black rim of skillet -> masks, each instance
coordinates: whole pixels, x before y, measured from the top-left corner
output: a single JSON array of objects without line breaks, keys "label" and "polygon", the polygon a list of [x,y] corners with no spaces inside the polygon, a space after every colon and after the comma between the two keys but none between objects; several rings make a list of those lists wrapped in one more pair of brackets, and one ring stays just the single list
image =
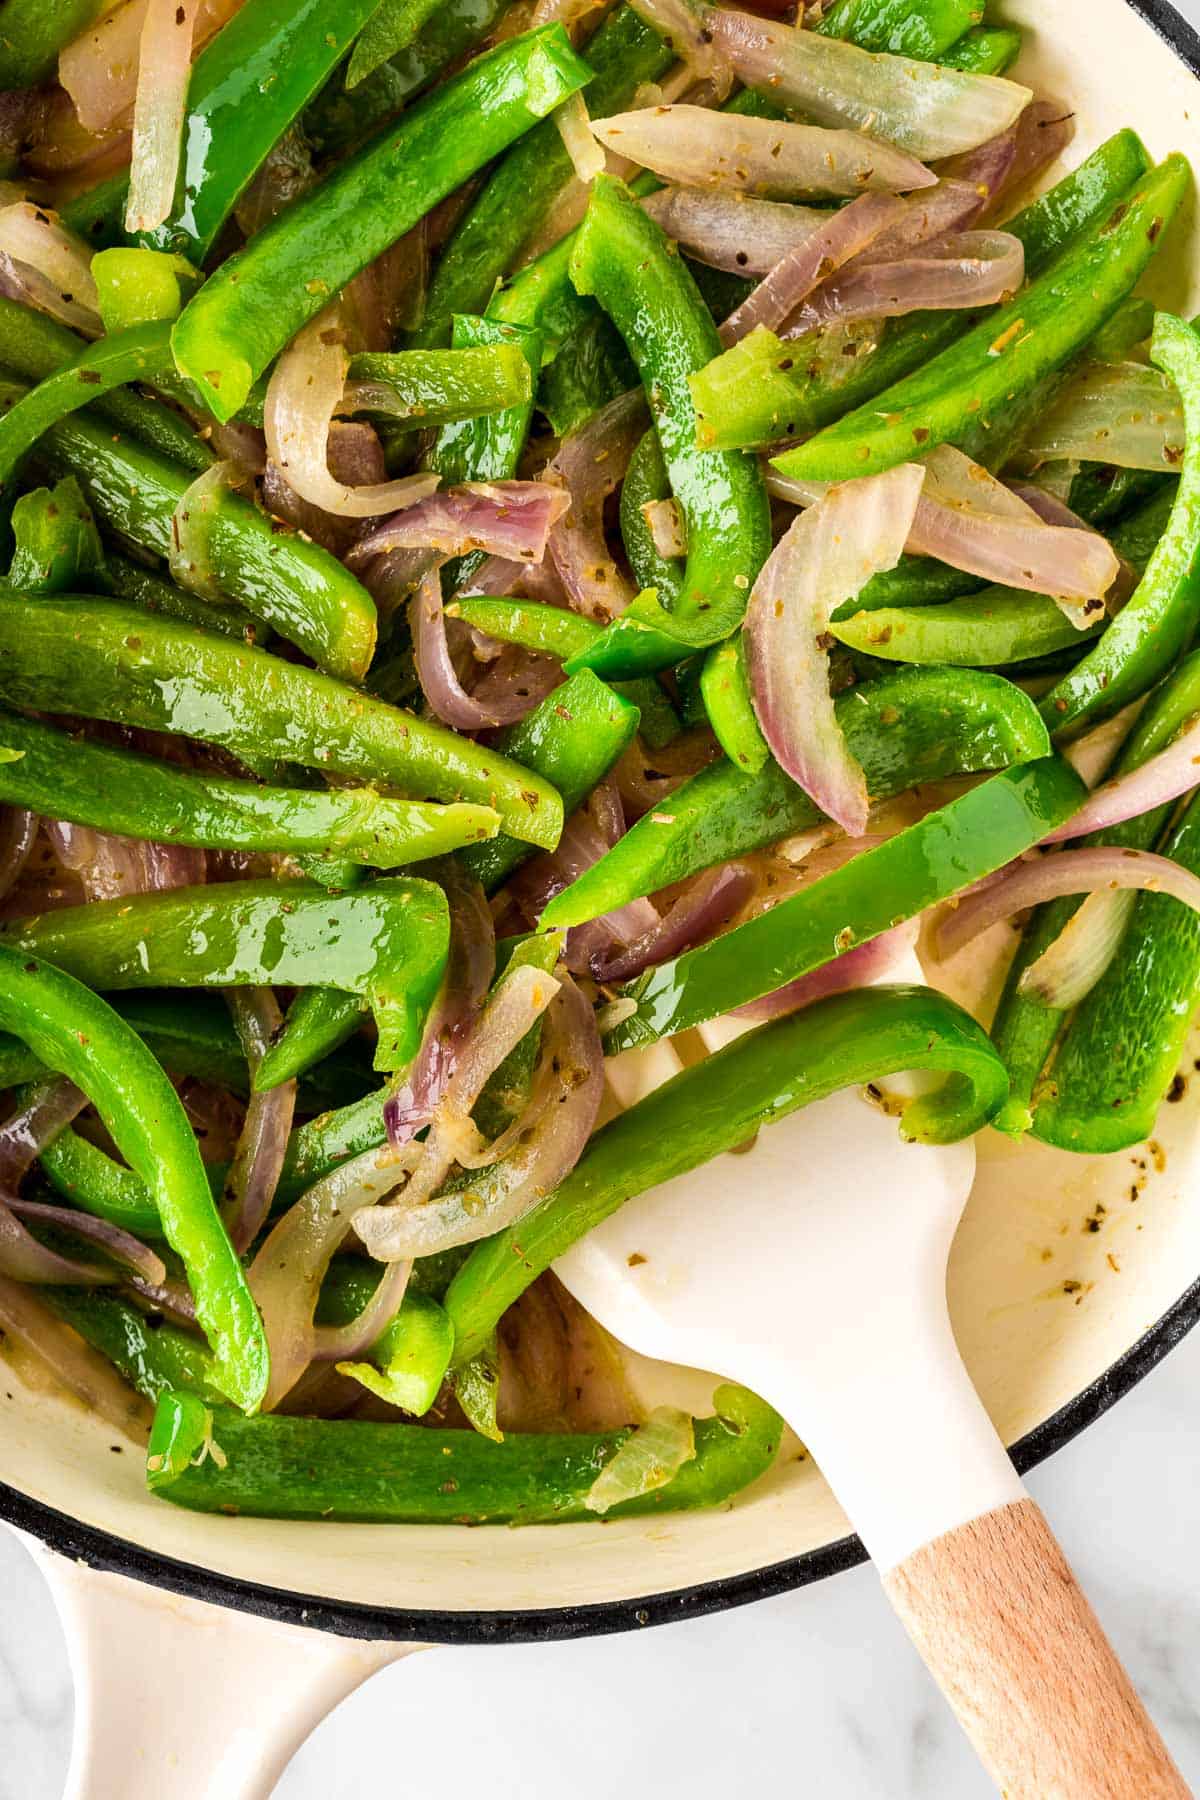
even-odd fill
[{"label": "black rim of skillet", "polygon": [[[0,1482],[0,1519],[44,1542],[51,1549],[100,1571],[117,1573],[171,1592],[288,1624],[302,1625],[350,1638],[467,1645],[565,1641],[694,1618],[784,1593],[850,1568],[867,1559],[856,1535],[767,1567],[673,1591],[598,1604],[486,1612],[390,1608],[339,1601],[250,1582],[152,1552],[132,1542],[90,1527]],[[1070,1402],[1019,1441],[1010,1454],[1022,1474],[1049,1457],[1095,1421],[1145,1377],[1200,1320],[1200,1282],[1198,1278],[1138,1342]],[[1200,35],[1167,0],[1125,0],[1164,39],[1191,72],[1200,77]]]}]

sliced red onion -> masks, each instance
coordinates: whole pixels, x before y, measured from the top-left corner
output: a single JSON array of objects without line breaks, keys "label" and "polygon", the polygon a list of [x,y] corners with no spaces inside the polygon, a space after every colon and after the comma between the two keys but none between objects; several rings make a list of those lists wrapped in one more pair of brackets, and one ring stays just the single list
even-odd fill
[{"label": "sliced red onion", "polygon": [[993,230],[962,232],[929,244],[921,255],[889,261],[854,262],[837,279],[819,287],[787,320],[780,333],[785,338],[800,336],[822,325],[868,319],[902,316],[917,310],[959,310],[994,304],[1007,299],[1021,286],[1024,274],[1024,249],[1021,241],[1010,233]]},{"label": "sliced red onion", "polygon": [[[94,1243],[116,1262],[125,1266],[147,1283],[160,1284],[166,1280],[166,1268],[160,1256],[130,1233],[108,1221],[76,1208],[11,1197],[6,1202],[7,1210],[20,1219],[59,1227]],[[110,1281],[115,1278],[111,1272],[105,1272],[103,1278]],[[59,1281],[63,1276],[57,1275],[46,1278]],[[62,1259],[55,1257],[55,1261],[61,1265]]]},{"label": "sliced red onion", "polygon": [[376,1290],[358,1315],[343,1327],[319,1326],[314,1327],[312,1360],[322,1362],[356,1360],[364,1356],[399,1311],[411,1273],[411,1262],[396,1262],[386,1265]]},{"label": "sliced red onion", "polygon": [[864,831],[869,807],[865,776],[849,751],[834,712],[828,672],[829,623],[836,608],[856,595],[874,573],[896,566],[910,532],[925,473],[919,464],[903,464],[889,471],[832,487],[824,498],[792,523],[754,582],[745,621],[748,666],[755,712],[776,760],[826,814],[855,836]]},{"label": "sliced red onion", "polygon": [[386,1262],[424,1255],[489,1236],[519,1218],[549,1192],[573,1169],[595,1124],[603,1092],[603,1055],[591,1007],[570,979],[564,979],[545,1013],[538,1074],[525,1123],[510,1153],[481,1170],[465,1189],[430,1198],[402,1193],[396,1205],[376,1207],[357,1216],[356,1228],[373,1255]]},{"label": "sliced red onion", "polygon": [[766,89],[776,101],[796,108],[818,125],[865,130],[921,159],[946,157],[974,148],[1013,125],[1032,97],[1030,90],[1003,78],[972,74],[888,54],[871,54],[841,40],[721,7],[706,7],[702,16],[717,51],[726,57],[739,79],[749,86]]},{"label": "sliced red onion", "polygon": [[424,578],[441,568],[443,559],[438,552],[424,548],[390,551],[355,567],[355,572],[375,601],[381,621],[391,620],[403,604],[415,594]]},{"label": "sliced red onion", "polygon": [[665,559],[684,557],[687,552],[686,524],[680,504],[673,499],[666,499],[646,503],[641,509],[650,532],[656,554]]},{"label": "sliced red onion", "polygon": [[213,422],[208,429],[208,440],[218,459],[235,465],[249,479],[263,475],[267,468],[265,436],[260,429],[238,420],[225,422]]},{"label": "sliced red onion", "polygon": [[[1045,524],[1096,536],[1095,528],[1069,507],[1066,495],[1055,492],[1051,485],[1043,484],[1040,470],[1038,483],[1013,482],[1006,484]],[[1103,595],[1106,608],[1111,615],[1120,610],[1136,588],[1139,579],[1136,569],[1112,545],[1108,545],[1117,564],[1117,574]],[[1070,483],[1065,484],[1069,494]]]},{"label": "sliced red onion", "polygon": [[830,195],[856,195],[866,191],[908,191],[932,186],[937,178],[922,163],[893,146],[852,131],[828,131],[819,127],[713,112],[691,105],[678,105],[628,112],[593,122],[593,130],[603,144],[673,183],[730,189],[781,200]]},{"label": "sliced red onion", "polygon": [[153,1408],[118,1376],[111,1363],[47,1308],[28,1287],[0,1275],[0,1333],[10,1335],[48,1368],[61,1386],[76,1397],[93,1417],[100,1418],[137,1444],[147,1442]]},{"label": "sliced red onion", "polygon": [[[59,81],[74,101],[81,124],[94,133],[125,119],[134,105],[137,86],[140,39],[149,8],[147,0],[129,0],[107,12],[91,29],[80,34],[59,53]],[[194,31],[194,50],[199,51],[242,6],[245,0],[200,0]]]},{"label": "sliced red onion", "polygon": [[1174,742],[1134,770],[1119,776],[1094,790],[1073,817],[1046,837],[1045,844],[1052,844],[1117,825],[1176,799],[1200,785],[1200,719],[1193,720]]},{"label": "sliced red onion", "polygon": [[518,564],[499,557],[490,557],[469,579],[460,591],[464,593],[492,595],[521,595],[553,606],[568,607],[569,600],[551,556],[547,556],[540,564]]},{"label": "sliced red onion", "polygon": [[516,646],[495,644],[496,654],[484,658],[488,665],[472,689],[472,698],[486,714],[510,713],[519,718],[526,718],[564,679],[561,662],[556,658],[531,652]]},{"label": "sliced red onion", "polygon": [[986,197],[977,186],[958,180],[941,178],[934,187],[925,189],[905,200],[903,213],[854,259],[854,269],[882,262],[892,262],[915,249],[932,244],[952,234],[966,231],[978,221],[986,206]]},{"label": "sliced red onion", "polygon": [[173,207],[190,76],[193,36],[199,0],[149,0],[140,36],[137,86],[135,96],[129,194],[125,214],[125,230],[130,234],[153,231],[168,218]]},{"label": "sliced red onion", "polygon": [[713,84],[715,97],[719,100],[726,96],[732,84],[732,76],[728,60],[714,49],[712,36],[704,16],[705,10],[685,0],[633,0],[633,8],[659,34],[685,65],[691,79],[707,80]]},{"label": "sliced red onion", "polygon": [[271,988],[230,988],[225,996],[246,1058],[251,1080],[251,1093],[242,1130],[225,1186],[223,1217],[233,1248],[239,1255],[253,1242],[267,1217],[282,1170],[295,1110],[297,1083],[293,1078],[261,1093],[254,1090],[253,1078],[263,1057],[282,1031],[283,1018]]},{"label": "sliced red onion", "polygon": [[815,970],[752,1002],[734,1009],[734,1016],[761,1022],[793,1012],[835,993],[867,985],[887,977],[906,960],[916,941],[918,920],[906,921],[870,940],[854,947]]},{"label": "sliced red onion", "polygon": [[0,898],[7,894],[20,877],[30,857],[41,821],[37,815],[23,808],[5,807],[0,822]]},{"label": "sliced red onion", "polygon": [[568,512],[554,522],[548,539],[551,558],[573,609],[603,624],[625,611],[636,591],[611,556],[604,534],[603,505],[622,480],[631,454],[646,428],[646,406],[641,388],[616,397],[562,442],[546,473],[561,483],[571,498]]},{"label": "sliced red onion", "polygon": [[355,1218],[356,1231],[370,1253],[383,1261],[403,1260],[411,1253],[397,1250],[396,1213],[409,1217],[437,1193],[453,1167],[460,1147],[470,1154],[479,1146],[479,1135],[469,1116],[487,1080],[539,1019],[560,988],[560,981],[528,966],[510,968],[492,993],[477,1025],[459,1051],[457,1065],[438,1104],[413,1170],[394,1206],[373,1207]]},{"label": "sliced red onion", "polygon": [[269,381],[264,408],[264,425],[269,455],[299,497],[338,517],[365,518],[385,514],[423,499],[438,486],[437,475],[419,474],[384,483],[352,488],[336,480],[328,468],[328,439],[331,424],[343,395],[350,360],[337,314],[326,312],[306,326],[280,356]]},{"label": "sliced red onion", "polygon": [[757,881],[752,871],[743,864],[730,863],[702,874],[662,917],[650,933],[624,951],[594,960],[592,967],[596,979],[605,984],[629,981],[647,968],[660,963],[716,935],[736,915],[753,891]]},{"label": "sliced red onion", "polygon": [[[616,792],[605,782],[591,795],[588,805],[567,818],[556,849],[530,861],[516,874],[508,890],[534,924],[549,901],[602,858],[624,831],[623,811],[613,812],[612,797]],[[568,932],[564,960],[574,973],[590,973],[594,961],[611,955],[613,943],[625,950],[658,932],[661,921],[656,907],[643,897]]]},{"label": "sliced red onion", "polygon": [[1118,949],[1137,896],[1127,889],[1115,890],[1105,889],[1088,894],[1054,941],[1019,977],[1018,992],[1056,1010],[1065,1010],[1077,1004],[1103,975]]},{"label": "sliced red onion", "polygon": [[1177,391],[1165,374],[1140,363],[1090,364],[1064,385],[1046,412],[1034,423],[1021,448],[1035,457],[1080,459],[1136,469],[1161,470],[1178,466],[1185,444],[1184,416]]},{"label": "sliced red onion", "polygon": [[390,1145],[397,1150],[409,1143],[417,1131],[429,1123],[457,1063],[459,1051],[473,1029],[487,997],[495,965],[495,931],[491,912],[480,884],[452,867],[442,880],[450,913],[450,945],[447,968],[440,993],[428,1017],[418,1053],[402,1084],[388,1100],[383,1111]]},{"label": "sliced red onion", "polygon": [[461,731],[478,731],[513,723],[524,716],[537,701],[513,687],[506,692],[491,691],[486,701],[465,692],[454,666],[448,643],[440,572],[436,569],[424,577],[411,603],[410,614],[414,658],[422,690],[437,718]]},{"label": "sliced red onion", "polygon": [[44,312],[89,337],[98,337],[102,331],[95,284],[90,272],[91,248],[63,225],[52,212],[25,200],[0,207],[0,279],[8,296]]},{"label": "sliced red onion", "polygon": [[[994,209],[1015,171],[1018,130],[1022,129],[1019,122],[972,149],[938,162],[935,169],[941,185],[951,185],[967,189],[976,195],[978,203],[977,218]],[[1022,121],[1039,103],[1034,101],[1021,114]],[[963,225],[948,228],[960,229],[972,221],[964,221]]]},{"label": "sliced red onion", "polygon": [[758,326],[773,330],[791,316],[810,292],[847,261],[860,253],[903,215],[906,204],[895,195],[866,193],[833,214],[830,218],[782,259],[724,322],[720,329],[721,343],[728,348]]},{"label": "sliced red onion", "polygon": [[24,166],[30,174],[61,184],[60,197],[67,198],[73,190],[88,186],[128,168],[132,145],[130,131],[124,126],[118,125],[100,133],[90,133],[81,124],[69,96],[60,89],[51,88],[37,94],[46,103],[37,140],[24,154]]},{"label": "sliced red onion", "polygon": [[23,1107],[0,1125],[0,1190],[15,1193],[21,1181],[39,1155],[76,1117],[87,1104],[86,1095],[65,1076],[53,1076],[36,1084]]},{"label": "sliced red onion", "polygon": [[828,214],[818,209],[754,199],[748,195],[713,189],[669,185],[640,200],[641,207],[693,258],[713,267],[748,276],[765,275],[828,220]]},{"label": "sliced red onion", "polygon": [[[296,494],[275,462],[267,456],[260,489],[262,503],[271,514],[298,529],[337,556],[349,559],[364,529],[360,520],[332,515]],[[327,446],[328,468],[334,479],[352,487],[384,479],[386,472],[383,448],[375,431],[368,425],[335,421],[331,424]]]},{"label": "sliced red onion", "polygon": [[374,556],[400,549],[431,549],[448,558],[481,550],[512,562],[542,562],[552,525],[571,507],[571,497],[562,488],[543,481],[510,480],[491,483],[469,483],[455,489],[434,493],[374,527],[356,546],[348,562],[357,568]]},{"label": "sliced red onion", "polygon": [[204,851],[182,846],[126,838],[64,821],[44,820],[46,834],[62,866],[79,874],[86,900],[105,900],[172,888],[202,885],[205,879],[206,859]]},{"label": "sliced red onion", "polygon": [[605,157],[592,132],[588,110],[582,93],[576,93],[554,110],[553,116],[563,145],[570,159],[576,177],[582,184],[588,184],[605,169]]},{"label": "sliced red onion", "polygon": [[155,1310],[165,1314],[186,1328],[199,1329],[194,1297],[184,1281],[170,1279],[154,1283],[149,1282],[136,1274],[122,1281],[122,1287],[136,1294]]},{"label": "sliced red onion", "polygon": [[274,1226],[260,1248],[248,1272],[249,1285],[263,1317],[270,1359],[270,1380],[263,1408],[272,1410],[296,1384],[313,1358],[315,1339],[313,1316],[320,1287],[331,1259],[348,1234],[358,1214],[387,1196],[423,1153],[420,1146],[413,1145],[403,1152],[372,1150],[338,1167],[307,1191]]},{"label": "sliced red onion", "polygon": [[1152,852],[1114,846],[1073,848],[1011,864],[997,880],[959,900],[942,921],[936,940],[939,958],[948,958],[996,923],[1030,907],[1067,895],[1113,890],[1134,889],[1169,894],[1194,910],[1200,910],[1200,878],[1170,859]]},{"label": "sliced red onion", "polygon": [[1015,125],[971,150],[939,163],[938,175],[967,182],[986,190],[988,213],[994,210],[998,200],[1021,188],[1064,151],[1075,135],[1075,116],[1059,101],[1035,98],[1025,107]]}]

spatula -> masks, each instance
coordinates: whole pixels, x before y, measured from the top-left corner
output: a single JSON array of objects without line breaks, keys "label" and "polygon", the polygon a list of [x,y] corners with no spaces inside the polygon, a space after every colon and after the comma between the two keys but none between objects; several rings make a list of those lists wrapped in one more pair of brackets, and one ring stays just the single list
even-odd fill
[{"label": "spatula", "polygon": [[[1105,1636],[1037,1505],[1026,1493],[958,1355],[945,1298],[947,1254],[974,1176],[974,1144],[937,1148],[902,1143],[893,1118],[859,1091],[846,1090],[762,1130],[753,1149],[720,1158],[627,1203],[554,1265],[567,1288],[617,1339],[643,1355],[698,1367],[738,1380],[775,1405],[804,1441],[874,1560],[891,1603],[1002,1792],[1013,1800],[1176,1800],[1188,1790]],[[613,1073],[619,1100],[627,1105],[680,1066],[669,1045],[626,1054]],[[718,1020],[709,1047],[728,1029]]]}]

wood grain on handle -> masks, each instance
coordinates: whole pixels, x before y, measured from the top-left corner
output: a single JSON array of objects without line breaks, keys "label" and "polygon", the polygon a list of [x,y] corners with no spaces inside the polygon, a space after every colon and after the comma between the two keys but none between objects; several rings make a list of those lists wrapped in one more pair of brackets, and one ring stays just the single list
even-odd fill
[{"label": "wood grain on handle", "polygon": [[1190,1793],[1074,1577],[1039,1507],[1029,1498],[984,1515],[930,1543],[884,1576],[884,1587],[894,1607],[1006,1800],[1186,1800]]}]

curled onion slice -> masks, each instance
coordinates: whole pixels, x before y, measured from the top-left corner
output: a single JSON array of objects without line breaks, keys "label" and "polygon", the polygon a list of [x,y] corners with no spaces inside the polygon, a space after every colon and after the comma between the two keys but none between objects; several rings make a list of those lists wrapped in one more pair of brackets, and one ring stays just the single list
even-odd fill
[{"label": "curled onion slice", "polygon": [[397,1262],[386,1266],[375,1292],[357,1316],[343,1327],[315,1326],[313,1337],[313,1361],[324,1362],[357,1359],[366,1353],[399,1311],[411,1273],[411,1263]]},{"label": "curled onion slice", "polygon": [[98,337],[102,330],[95,284],[90,271],[91,249],[50,212],[28,201],[17,201],[0,207],[0,274],[8,296],[27,303],[88,336]]},{"label": "curled onion slice", "polygon": [[138,73],[134,107],[130,184],[124,224],[129,234],[152,231],[167,219],[173,206],[190,76],[193,36],[199,0],[149,0],[139,40]]},{"label": "curled onion slice", "polygon": [[685,65],[689,81],[701,80],[713,83],[714,99],[724,99],[732,84],[732,72],[727,58],[717,52],[703,15],[704,10],[686,0],[633,0],[633,9],[659,34]]},{"label": "curled onion slice", "polygon": [[491,684],[483,697],[467,693],[460,680],[449,647],[440,574],[436,568],[424,576],[409,607],[414,657],[422,690],[435,714],[447,724],[464,731],[478,731],[513,723],[526,715],[543,695],[525,683]]},{"label": "curled onion slice", "polygon": [[947,157],[975,147],[1013,125],[1032,98],[1030,89],[1002,78],[968,73],[891,54],[870,54],[844,41],[723,7],[705,7],[703,17],[717,51],[726,57],[741,82],[767,90],[777,101],[796,107],[820,126],[862,129],[922,159]]},{"label": "curled onion slice", "polygon": [[1018,992],[1056,1010],[1065,1010],[1077,1004],[1103,975],[1118,949],[1136,899],[1134,891],[1105,889],[1089,893],[1054,941],[1019,977]]},{"label": "curled onion slice", "polygon": [[354,488],[335,480],[327,464],[330,425],[342,399],[350,360],[339,321],[327,312],[314,320],[300,332],[279,358],[269,381],[264,408],[264,426],[269,456],[278,466],[292,489],[303,499],[338,517],[370,518],[413,504],[437,489],[438,476],[422,473],[393,481]]},{"label": "curled onion slice", "polygon": [[903,316],[917,310],[958,310],[994,304],[1009,298],[1021,285],[1024,274],[1024,248],[1020,240],[1010,233],[992,230],[960,232],[925,246],[922,254],[889,261],[856,261],[836,279],[820,287],[798,307],[782,327],[780,335],[789,339],[822,325],[868,319]]},{"label": "curled onion slice", "polygon": [[1135,769],[1097,787],[1070,820],[1048,835],[1044,842],[1051,844],[1110,827],[1153,810],[1187,793],[1200,784],[1200,719],[1192,721],[1174,742]]},{"label": "curled onion slice", "polygon": [[814,232],[794,247],[772,270],[723,323],[720,329],[721,342],[726,348],[760,326],[774,330],[793,314],[802,301],[835,270],[865,249],[904,214],[905,203],[893,194],[865,193],[835,213]]},{"label": "curled onion slice", "polygon": [[925,472],[918,464],[903,464],[882,474],[840,484],[792,523],[760,572],[752,590],[745,620],[748,665],[754,710],[776,760],[826,814],[854,836],[866,829],[868,799],[864,774],[848,749],[834,713],[828,675],[828,625],[837,608],[856,595],[874,573],[895,566],[910,534]]},{"label": "curled onion slice", "polygon": [[665,187],[642,199],[640,205],[687,254],[711,267],[747,276],[764,275],[827,221],[827,214],[818,209],[758,199],[744,194],[678,185]]},{"label": "curled onion slice", "polygon": [[356,568],[374,556],[398,549],[430,549],[447,558],[482,551],[515,562],[542,562],[552,526],[571,506],[571,496],[562,488],[543,481],[508,480],[491,483],[469,483],[459,488],[431,494],[380,523],[359,541],[348,561]]},{"label": "curled onion slice", "polygon": [[691,104],[628,112],[591,122],[593,131],[606,147],[653,171],[667,181],[694,186],[724,188],[781,200],[828,195],[856,195],[865,191],[908,191],[931,186],[937,179],[924,164],[892,146],[853,131],[828,131],[819,127],[711,112]]},{"label": "curled onion slice", "polygon": [[1160,470],[1178,466],[1186,443],[1183,409],[1173,383],[1157,370],[1139,363],[1125,362],[1116,364],[1092,364],[1070,379],[1027,434],[1022,450],[1037,457],[1089,460],[1135,469]]},{"label": "curled onion slice", "polygon": [[991,926],[1027,908],[1067,895],[1109,890],[1134,889],[1168,894],[1200,912],[1200,878],[1170,859],[1155,853],[1116,846],[1077,847],[1011,864],[998,878],[960,900],[942,921],[937,936],[937,955],[945,960]]},{"label": "curled onion slice", "polygon": [[753,873],[745,864],[729,863],[703,873],[643,937],[625,949],[592,959],[592,971],[598,981],[607,984],[631,980],[645,969],[672,958],[692,946],[709,940],[731,921],[754,891],[756,881]]},{"label": "curled onion slice", "polygon": [[251,1075],[251,1096],[225,1187],[224,1220],[233,1248],[240,1254],[253,1242],[267,1217],[282,1169],[293,1121],[297,1088],[295,1078],[263,1092],[254,1091],[253,1079],[261,1060],[282,1030],[283,1017],[271,988],[228,989],[227,999]]},{"label": "curled onion slice", "polygon": [[615,561],[604,538],[604,503],[622,480],[631,454],[646,427],[646,405],[641,388],[616,397],[561,443],[547,470],[548,478],[560,482],[570,496],[569,510],[555,521],[548,536],[552,562],[573,609],[604,624],[625,610],[634,597],[634,588]]},{"label": "curled onion slice", "polygon": [[87,900],[104,900],[179,887],[198,886],[205,881],[207,858],[203,850],[177,845],[123,837],[65,821],[45,820],[45,833],[63,867],[78,874]]}]

